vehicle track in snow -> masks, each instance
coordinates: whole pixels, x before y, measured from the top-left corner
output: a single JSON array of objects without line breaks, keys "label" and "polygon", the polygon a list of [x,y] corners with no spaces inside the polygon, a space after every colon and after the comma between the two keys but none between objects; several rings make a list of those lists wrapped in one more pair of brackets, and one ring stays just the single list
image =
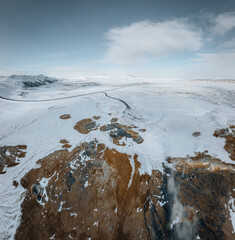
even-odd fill
[{"label": "vehicle track in snow", "polygon": [[[134,86],[139,85],[137,82],[136,84],[132,84],[127,86],[120,87],[108,89],[106,90],[102,90],[94,92],[87,93],[81,94],[70,96],[57,98],[36,100],[24,99],[16,99],[8,98],[1,96],[0,95],[0,99],[7,100],[7,101],[20,102],[45,102],[61,100],[73,98],[85,96],[92,95],[99,93],[105,93],[105,92],[117,90]],[[124,101],[123,102],[124,104]]]},{"label": "vehicle track in snow", "polygon": [[123,103],[126,107],[126,109],[124,111],[127,109],[131,109],[131,108],[124,100],[117,98],[109,96],[105,91],[105,96],[109,98],[117,100]]},{"label": "vehicle track in snow", "polygon": [[105,96],[111,99],[117,100],[124,104],[126,107],[124,111],[123,110],[123,114],[126,114],[132,117],[134,121],[135,119],[140,120],[143,118],[139,116],[137,116],[137,115],[132,109],[129,104],[128,104],[123,100],[119,98],[113,97],[109,95],[105,92],[105,94],[104,92]]}]

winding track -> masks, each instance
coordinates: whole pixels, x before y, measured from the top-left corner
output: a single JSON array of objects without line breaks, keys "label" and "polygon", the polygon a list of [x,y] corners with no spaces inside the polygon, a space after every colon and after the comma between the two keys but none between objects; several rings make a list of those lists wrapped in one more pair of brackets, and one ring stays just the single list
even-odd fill
[{"label": "winding track", "polygon": [[111,99],[117,100],[124,104],[126,107],[126,108],[123,112],[123,114],[127,114],[128,115],[134,120],[136,119],[140,120],[143,118],[137,115],[137,114],[133,112],[131,107],[123,100],[118,98],[109,96],[105,91],[105,96]]},{"label": "winding track", "polygon": [[126,86],[120,87],[108,89],[106,90],[102,90],[94,92],[81,94],[70,96],[57,98],[36,100],[18,99],[7,98],[2,96],[0,96],[0,99],[7,100],[7,101],[22,102],[42,102],[55,101],[60,100],[73,98],[85,96],[89,95],[93,95],[99,93],[105,93],[106,96],[123,102],[129,110],[130,108],[130,106],[126,103],[123,100],[114,98],[106,95],[106,92],[112,91],[125,88],[131,87],[137,85],[139,85],[139,83],[135,83],[137,84],[133,84]]},{"label": "winding track", "polygon": [[117,100],[121,102],[125,105],[127,109],[131,109],[131,108],[124,100],[117,98],[109,96],[105,91],[105,96],[109,98]]}]

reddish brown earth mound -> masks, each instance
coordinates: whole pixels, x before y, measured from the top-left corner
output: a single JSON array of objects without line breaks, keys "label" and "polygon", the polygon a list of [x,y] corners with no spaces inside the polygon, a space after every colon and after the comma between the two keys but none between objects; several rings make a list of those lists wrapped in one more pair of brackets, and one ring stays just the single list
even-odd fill
[{"label": "reddish brown earth mound", "polygon": [[92,131],[94,131],[98,129],[98,126],[97,126],[95,121],[90,118],[86,119],[84,119],[76,123],[76,126],[75,124],[74,129],[78,131],[79,133],[83,134],[87,134]]},{"label": "reddish brown earth mound", "polygon": [[93,116],[93,119],[98,120],[102,117],[100,116]]},{"label": "reddish brown earth mound", "polygon": [[71,148],[71,145],[68,143],[70,142],[65,139],[61,139],[60,142],[60,143],[64,144],[62,146],[62,148]]},{"label": "reddish brown earth mound", "polygon": [[61,115],[60,118],[60,119],[67,120],[65,119],[70,119],[71,118],[70,114],[63,114],[65,115]]},{"label": "reddish brown earth mound", "polygon": [[118,121],[118,118],[113,118],[109,121],[113,123]]},{"label": "reddish brown earth mound", "polygon": [[6,172],[6,168],[8,167],[12,167],[18,165],[20,161],[20,157],[21,158],[25,157],[26,153],[27,146],[25,145],[18,145],[16,146],[6,146],[0,147],[0,174],[4,174]]}]

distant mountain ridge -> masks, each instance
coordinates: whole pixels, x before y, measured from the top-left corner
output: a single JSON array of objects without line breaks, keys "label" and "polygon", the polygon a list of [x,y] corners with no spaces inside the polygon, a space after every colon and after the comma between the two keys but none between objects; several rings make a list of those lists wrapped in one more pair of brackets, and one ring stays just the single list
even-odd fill
[{"label": "distant mountain ridge", "polygon": [[55,83],[53,82],[58,82],[58,79],[52,77],[48,77],[43,75],[12,75],[6,78],[5,77],[4,83],[9,84],[17,85],[22,84],[22,87],[25,88],[30,88],[37,87],[45,85]]}]

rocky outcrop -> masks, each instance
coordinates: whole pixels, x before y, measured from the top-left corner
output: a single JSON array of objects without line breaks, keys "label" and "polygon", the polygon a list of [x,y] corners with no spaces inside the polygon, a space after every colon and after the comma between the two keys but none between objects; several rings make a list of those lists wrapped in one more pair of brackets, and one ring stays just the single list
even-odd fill
[{"label": "rocky outcrop", "polygon": [[232,124],[229,128],[221,129],[216,130],[214,134],[215,137],[225,138],[226,143],[225,144],[224,149],[230,154],[230,158],[234,161],[235,161],[235,126],[233,125]]},{"label": "rocky outcrop", "polygon": [[15,146],[6,146],[0,147],[0,174],[5,174],[8,167],[12,167],[18,165],[20,161],[20,157],[21,158],[25,157],[26,153],[27,146],[25,145],[19,145]]}]

